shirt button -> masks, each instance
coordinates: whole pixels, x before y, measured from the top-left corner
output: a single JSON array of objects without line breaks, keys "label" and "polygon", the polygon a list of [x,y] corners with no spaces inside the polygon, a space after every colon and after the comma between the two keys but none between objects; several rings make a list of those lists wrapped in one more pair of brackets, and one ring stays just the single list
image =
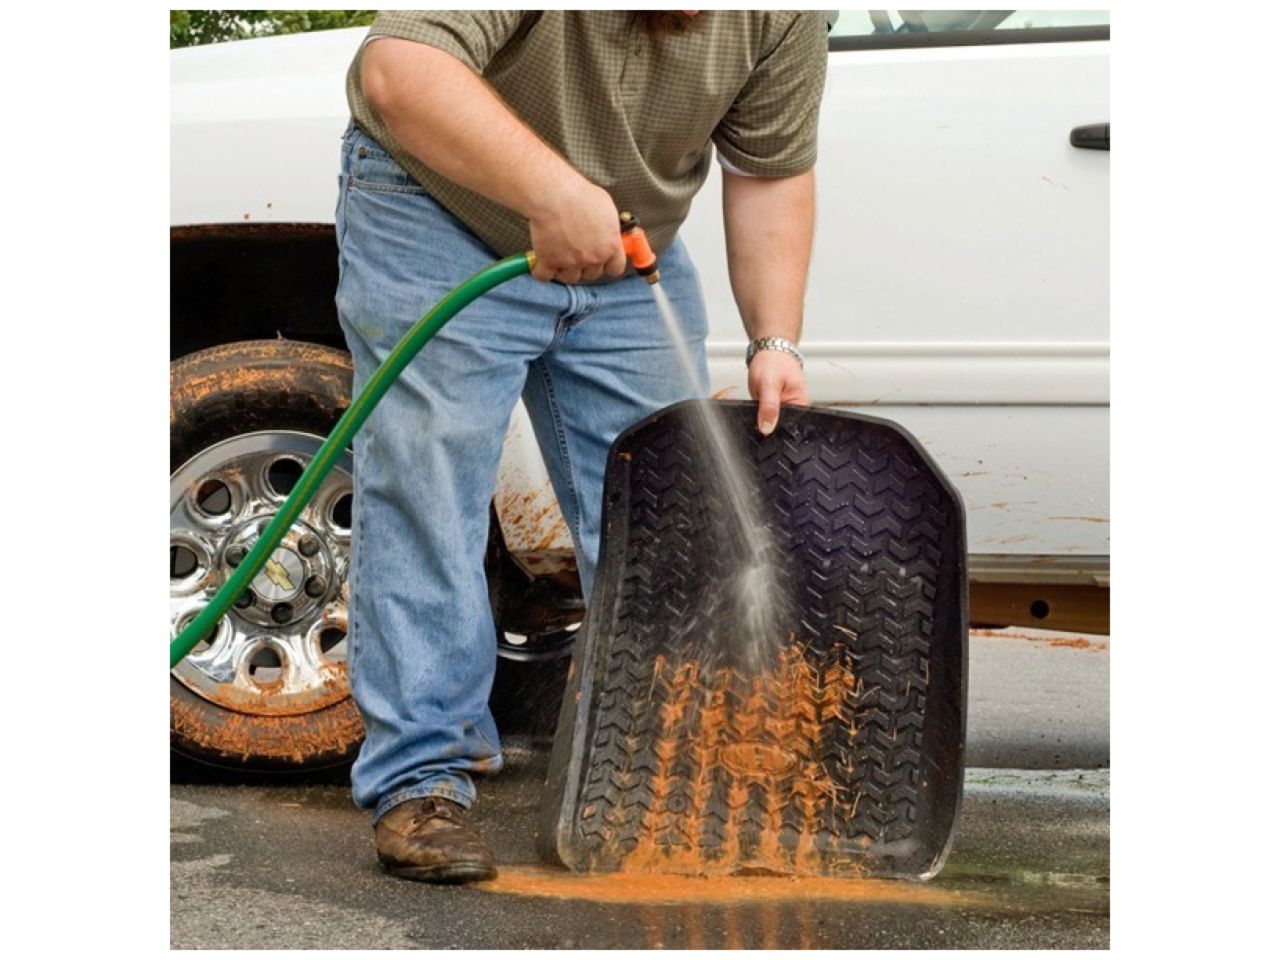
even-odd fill
[{"label": "shirt button", "polygon": [[367,151],[365,147],[360,147],[357,151],[357,156],[360,158],[367,158]]}]

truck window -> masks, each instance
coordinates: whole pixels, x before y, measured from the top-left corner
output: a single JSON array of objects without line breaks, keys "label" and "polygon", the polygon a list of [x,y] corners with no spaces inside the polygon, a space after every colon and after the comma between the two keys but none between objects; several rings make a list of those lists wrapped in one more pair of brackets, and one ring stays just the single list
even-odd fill
[{"label": "truck window", "polygon": [[829,32],[829,46],[833,50],[872,49],[878,48],[1044,42],[1109,39],[1109,11],[994,10],[852,10],[839,12]]}]

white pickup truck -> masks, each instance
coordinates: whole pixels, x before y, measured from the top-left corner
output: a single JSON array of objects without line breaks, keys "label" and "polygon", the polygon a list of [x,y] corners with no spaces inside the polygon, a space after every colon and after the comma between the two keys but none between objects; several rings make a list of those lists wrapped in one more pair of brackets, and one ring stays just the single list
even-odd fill
[{"label": "white pickup truck", "polygon": [[[820,134],[818,223],[803,342],[814,403],[863,410],[900,422],[916,435],[958,487],[967,505],[972,621],[1105,632],[1109,599],[1108,14],[1082,11],[844,11],[835,19]],[[348,119],[343,76],[365,31],[343,30],[189,48],[171,53],[171,627],[180,630],[281,500],[349,400],[350,372],[335,314],[336,254],[333,224],[340,136]],[[294,768],[342,763],[354,753],[362,731],[346,682],[345,583],[351,505],[349,460],[304,515],[295,568],[271,578],[171,675],[171,744],[184,755],[217,764]],[[502,662],[494,709],[554,713],[554,705],[516,704],[519,687],[539,671],[560,671],[582,609],[570,542],[523,408],[512,419],[495,499],[489,565]],[[682,233],[702,273],[712,325],[709,345],[714,390],[745,397],[744,336],[729,292],[715,167]]]}]

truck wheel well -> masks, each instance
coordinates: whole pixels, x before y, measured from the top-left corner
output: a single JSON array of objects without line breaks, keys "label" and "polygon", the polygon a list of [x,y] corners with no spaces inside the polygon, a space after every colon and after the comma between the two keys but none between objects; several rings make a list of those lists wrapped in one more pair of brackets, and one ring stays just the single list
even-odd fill
[{"label": "truck wheel well", "polygon": [[205,348],[237,341],[283,337],[346,349],[337,320],[334,297],[337,281],[337,252],[334,225],[303,223],[249,223],[171,227],[170,285],[171,289],[170,351],[171,360]]}]

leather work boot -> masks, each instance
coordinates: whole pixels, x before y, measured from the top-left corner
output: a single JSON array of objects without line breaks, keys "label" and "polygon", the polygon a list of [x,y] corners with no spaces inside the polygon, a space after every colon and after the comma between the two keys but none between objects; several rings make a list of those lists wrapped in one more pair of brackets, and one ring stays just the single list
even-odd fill
[{"label": "leather work boot", "polygon": [[465,807],[450,800],[438,797],[411,799],[394,807],[374,825],[378,858],[388,872],[401,877],[430,883],[464,883],[492,879],[497,873],[492,853],[483,841],[465,822]]}]

